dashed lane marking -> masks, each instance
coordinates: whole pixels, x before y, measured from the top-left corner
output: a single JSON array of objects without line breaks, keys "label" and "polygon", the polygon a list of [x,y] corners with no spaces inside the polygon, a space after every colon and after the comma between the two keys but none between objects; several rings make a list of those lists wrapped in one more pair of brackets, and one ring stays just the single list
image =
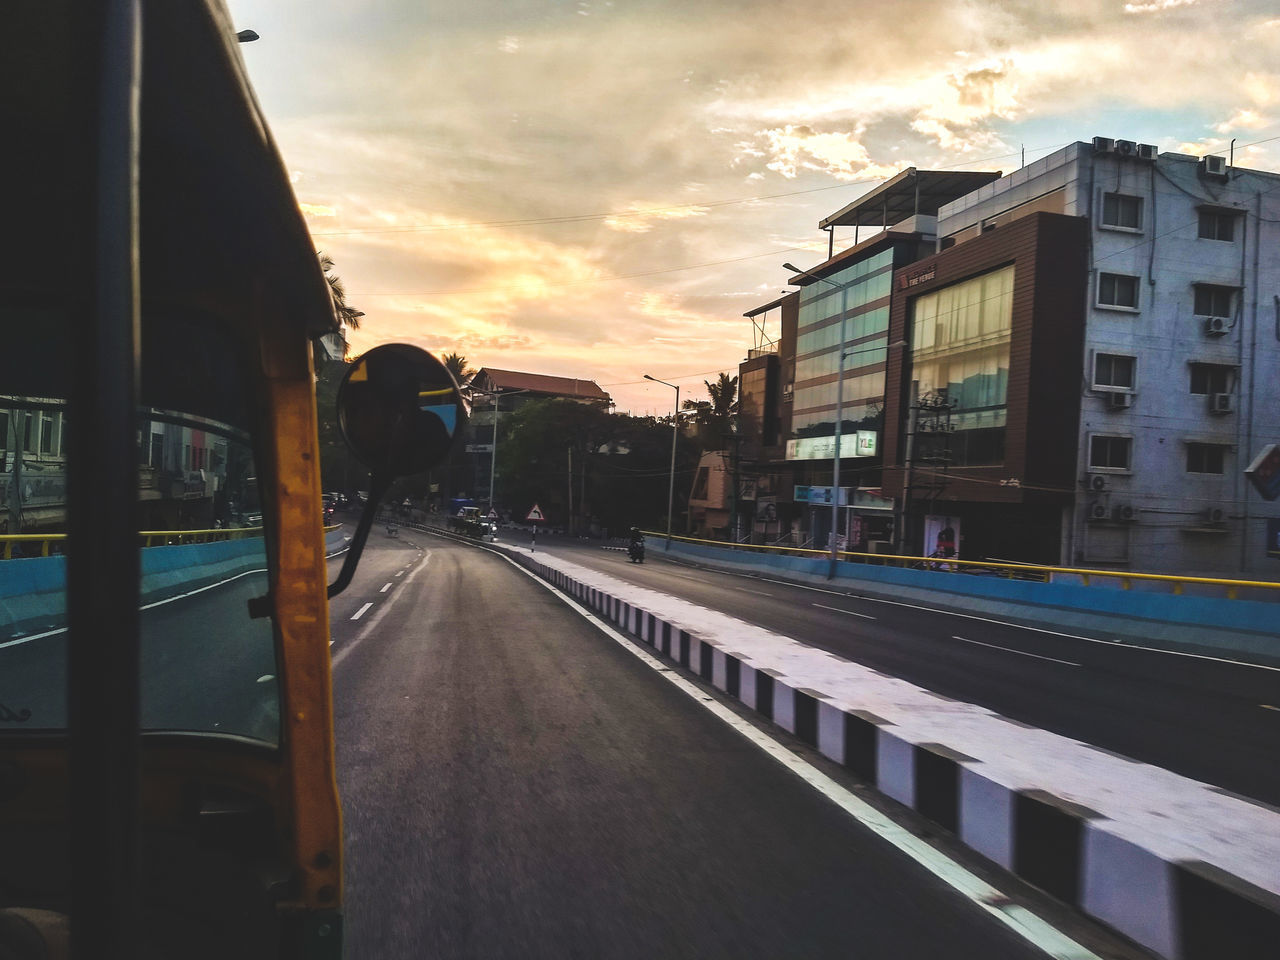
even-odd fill
[{"label": "dashed lane marking", "polygon": [[817,607],[823,609],[841,613],[870,620],[877,620],[876,617],[858,612],[817,603],[812,603],[811,606]]},{"label": "dashed lane marking", "polygon": [[381,588],[380,593],[385,593],[392,587],[392,583],[388,582]]},{"label": "dashed lane marking", "polygon": [[373,602],[368,602],[358,609],[354,615],[350,617],[351,622],[358,620],[373,606]]},{"label": "dashed lane marking", "polygon": [[1005,652],[1076,667],[1082,666],[1082,664],[1041,655],[965,638],[953,635],[952,639]]}]

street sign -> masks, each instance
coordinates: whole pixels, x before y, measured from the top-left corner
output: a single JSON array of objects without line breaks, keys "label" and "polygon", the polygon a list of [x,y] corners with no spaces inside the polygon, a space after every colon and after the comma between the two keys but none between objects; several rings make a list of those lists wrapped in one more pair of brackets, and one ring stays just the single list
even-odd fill
[{"label": "street sign", "polygon": [[487,519],[494,520],[498,520],[499,516],[496,509],[491,509],[487,515]]},{"label": "street sign", "polygon": [[535,522],[545,521],[545,517],[537,504],[535,504],[526,517],[526,521]]},{"label": "street sign", "polygon": [[465,452],[470,453],[492,453],[495,446],[491,443],[468,443],[465,448]]}]

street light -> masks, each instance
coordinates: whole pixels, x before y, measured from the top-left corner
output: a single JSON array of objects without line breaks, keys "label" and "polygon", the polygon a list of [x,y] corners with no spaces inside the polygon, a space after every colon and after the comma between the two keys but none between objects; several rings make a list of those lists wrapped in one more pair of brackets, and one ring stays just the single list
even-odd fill
[{"label": "street light", "polygon": [[[841,290],[841,315],[840,326],[833,459],[833,486],[829,568],[828,579],[834,579],[838,560],[838,549],[837,532],[839,523],[840,477],[843,400],[844,362],[846,357],[862,351],[845,351],[846,333],[848,284],[840,284],[797,267],[790,263],[784,263],[783,268],[837,288]],[[897,347],[905,345],[905,341],[898,341],[890,346]]]},{"label": "street light", "polygon": [[503,395],[513,395],[530,392],[529,388],[515,390],[471,391],[475,394],[491,397],[493,404],[493,440],[491,454],[489,493],[489,504],[490,512],[495,512],[495,471],[498,440],[499,398]]},{"label": "street light", "polygon": [[674,484],[676,449],[679,414],[679,386],[644,374],[644,379],[659,383],[673,388],[675,392],[675,405],[673,415],[673,425],[668,510],[666,540],[666,548],[669,552],[671,538],[674,497]]}]

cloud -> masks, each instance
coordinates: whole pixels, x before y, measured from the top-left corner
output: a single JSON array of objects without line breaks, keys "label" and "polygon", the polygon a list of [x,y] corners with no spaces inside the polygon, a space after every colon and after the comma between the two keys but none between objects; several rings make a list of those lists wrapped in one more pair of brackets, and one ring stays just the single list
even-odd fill
[{"label": "cloud", "polygon": [[604,225],[610,229],[627,233],[647,233],[654,228],[655,222],[680,220],[704,216],[709,212],[709,208],[704,206],[684,206],[661,208],[654,204],[632,203],[629,207],[630,212],[608,216],[603,221]]},{"label": "cloud", "polygon": [[318,204],[313,204],[299,201],[298,205],[303,214],[310,217],[335,217],[337,212],[334,207]]},{"label": "cloud", "polygon": [[802,171],[814,171],[828,174],[842,180],[873,180],[891,176],[897,172],[895,167],[875,163],[865,147],[857,138],[857,134],[837,131],[818,132],[808,125],[790,125],[780,128],[761,130],[758,135],[766,141],[765,154],[771,158],[764,167],[792,180]]},{"label": "cloud", "polygon": [[1235,130],[1256,130],[1265,128],[1274,123],[1272,119],[1261,115],[1254,110],[1246,109],[1239,109],[1230,117],[1226,120],[1212,126],[1217,133],[1225,134]]},{"label": "cloud", "polygon": [[1176,8],[1193,6],[1197,4],[1199,0],[1153,0],[1153,2],[1141,3],[1126,3],[1123,8],[1125,13],[1132,14],[1157,13]]}]

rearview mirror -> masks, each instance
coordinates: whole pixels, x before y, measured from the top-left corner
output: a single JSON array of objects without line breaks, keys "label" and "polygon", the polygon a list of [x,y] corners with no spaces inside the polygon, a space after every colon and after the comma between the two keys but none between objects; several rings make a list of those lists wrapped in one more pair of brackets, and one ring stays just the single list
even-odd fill
[{"label": "rearview mirror", "polygon": [[466,411],[457,382],[447,368],[428,352],[408,344],[384,344],[370,350],[353,363],[338,388],[337,407],[339,429],[354,455],[370,470],[370,493],[338,577],[327,589],[330,598],[349,586],[381,499],[395,478],[420,473],[444,459],[466,423]]},{"label": "rearview mirror", "polygon": [[339,430],[356,457],[377,477],[387,484],[394,478],[419,473],[442,461],[465,424],[466,412],[457,383],[447,368],[428,352],[409,344],[386,344],[371,349],[352,364],[340,386],[337,399]]}]

